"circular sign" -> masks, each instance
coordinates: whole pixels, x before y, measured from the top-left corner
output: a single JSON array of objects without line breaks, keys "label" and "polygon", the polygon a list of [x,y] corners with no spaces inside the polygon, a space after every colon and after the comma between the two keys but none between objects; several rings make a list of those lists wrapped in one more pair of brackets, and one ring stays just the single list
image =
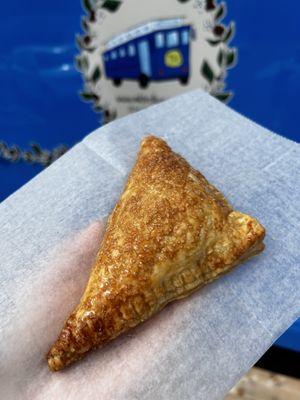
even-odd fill
[{"label": "circular sign", "polygon": [[227,101],[232,94],[224,89],[227,69],[235,64],[237,50],[229,48],[228,43],[233,36],[234,24],[225,27],[220,22],[226,11],[226,7],[224,1],[217,6],[213,0],[125,0],[85,0],[84,2],[88,15],[82,22],[87,34],[77,39],[82,53],[77,57],[77,66],[83,73],[85,85],[82,97],[88,101],[93,101],[95,110],[103,112],[106,121],[125,115],[184,92],[198,88],[202,88],[211,93],[221,100]]}]

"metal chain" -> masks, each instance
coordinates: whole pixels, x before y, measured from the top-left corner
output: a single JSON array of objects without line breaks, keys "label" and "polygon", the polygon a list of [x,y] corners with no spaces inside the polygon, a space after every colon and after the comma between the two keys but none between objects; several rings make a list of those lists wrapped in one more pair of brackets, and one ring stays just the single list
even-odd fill
[{"label": "metal chain", "polygon": [[39,144],[35,143],[30,144],[30,150],[23,150],[15,145],[9,146],[4,142],[0,140],[0,159],[13,163],[23,162],[31,164],[36,164],[41,165],[44,167],[48,166],[64,154],[69,149],[64,145],[60,145],[51,150],[42,149]]}]

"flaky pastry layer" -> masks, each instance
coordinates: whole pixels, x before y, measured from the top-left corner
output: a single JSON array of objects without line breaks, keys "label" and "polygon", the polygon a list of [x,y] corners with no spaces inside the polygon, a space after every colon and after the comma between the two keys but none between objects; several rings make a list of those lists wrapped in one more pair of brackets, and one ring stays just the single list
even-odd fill
[{"label": "flaky pastry layer", "polygon": [[182,298],[231,269],[241,262],[263,250],[264,228],[256,219],[234,210],[220,192],[206,180],[202,174],[194,169],[180,156],[174,153],[163,140],[150,135],[143,140],[136,162],[124,190],[109,219],[105,235],[90,276],[88,284],[79,304],[67,320],[57,340],[48,353],[48,363],[51,370],[56,371],[79,359],[91,349],[98,348],[129,329],[149,318],[172,300]]}]

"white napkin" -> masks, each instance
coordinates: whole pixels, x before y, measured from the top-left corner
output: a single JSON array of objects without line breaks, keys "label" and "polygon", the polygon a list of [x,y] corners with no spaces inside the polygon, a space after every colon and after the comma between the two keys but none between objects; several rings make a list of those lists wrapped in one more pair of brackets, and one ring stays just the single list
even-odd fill
[{"label": "white napkin", "polygon": [[[300,149],[299,145],[269,132],[234,112],[203,92],[196,91],[172,99],[112,123],[95,131],[50,167],[0,205],[0,259],[0,398],[4,400],[77,399],[125,400],[164,399],[220,399],[297,317],[300,309],[299,230],[300,189],[299,180]],[[46,353],[58,334],[66,317],[78,301],[88,277],[90,268],[100,243],[106,219],[118,198],[135,159],[141,138],[149,132],[165,138],[174,150],[180,153],[226,195],[235,208],[257,217],[267,229],[266,250],[260,255],[186,299],[173,303],[149,321],[63,371],[56,373],[49,372],[45,358]]]}]

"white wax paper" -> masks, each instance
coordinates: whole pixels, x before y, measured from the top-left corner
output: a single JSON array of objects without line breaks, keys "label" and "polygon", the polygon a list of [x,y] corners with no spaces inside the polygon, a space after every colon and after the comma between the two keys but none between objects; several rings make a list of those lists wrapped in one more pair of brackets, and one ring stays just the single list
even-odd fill
[{"label": "white wax paper", "polygon": [[[272,133],[244,118],[200,90],[173,99],[112,123],[94,132],[46,170],[0,205],[0,398],[33,400],[52,399],[108,400],[199,399],[211,400],[220,399],[299,315],[300,305],[299,236],[300,182],[299,178],[300,152],[299,145]],[[267,229],[266,248],[262,254],[186,299],[171,304],[155,317],[64,371],[52,373],[48,370],[45,354],[61,329],[63,322],[78,301],[88,278],[90,268],[100,243],[106,218],[120,195],[127,176],[134,162],[141,138],[150,133],[164,137],[174,150],[180,153],[226,195],[235,208],[258,218]]]}]

